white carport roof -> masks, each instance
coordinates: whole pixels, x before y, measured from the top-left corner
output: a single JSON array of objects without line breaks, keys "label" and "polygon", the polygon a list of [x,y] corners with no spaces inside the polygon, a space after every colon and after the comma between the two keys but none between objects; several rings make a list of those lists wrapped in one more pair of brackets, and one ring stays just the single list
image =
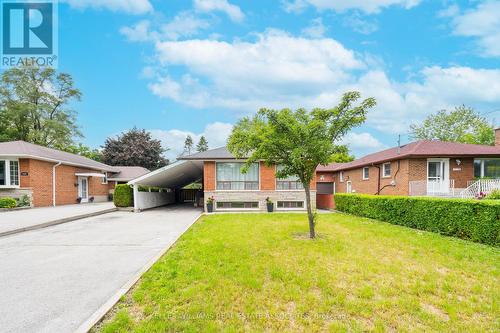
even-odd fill
[{"label": "white carport roof", "polygon": [[156,187],[167,188],[181,188],[194,182],[201,179],[203,175],[203,161],[186,161],[178,161],[165,167],[158,169],[128,182],[129,185],[139,185]]}]

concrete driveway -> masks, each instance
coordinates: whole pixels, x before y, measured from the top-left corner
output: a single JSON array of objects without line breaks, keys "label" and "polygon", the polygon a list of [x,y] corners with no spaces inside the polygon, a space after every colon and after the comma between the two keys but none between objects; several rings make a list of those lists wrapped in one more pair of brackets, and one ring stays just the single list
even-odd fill
[{"label": "concrete driveway", "polygon": [[199,210],[184,206],[175,206],[147,211],[142,213],[116,212],[42,229],[0,238],[0,332],[73,332],[85,322],[105,303],[133,278],[150,261],[172,244],[192,223],[201,214]]},{"label": "concrete driveway", "polygon": [[74,218],[80,216],[95,214],[112,210],[115,208],[113,202],[105,202],[103,203],[99,203],[72,205],[68,205],[53,207],[46,207],[12,211],[4,212],[0,212],[0,234],[7,233],[12,231],[50,223],[56,220],[60,220]]}]

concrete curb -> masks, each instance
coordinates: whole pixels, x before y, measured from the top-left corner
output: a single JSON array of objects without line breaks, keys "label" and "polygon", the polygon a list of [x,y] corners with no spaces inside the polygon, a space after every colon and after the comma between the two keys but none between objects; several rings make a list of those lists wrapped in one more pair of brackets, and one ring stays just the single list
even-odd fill
[{"label": "concrete curb", "polygon": [[82,219],[92,217],[109,213],[117,211],[117,208],[112,208],[90,213],[83,214],[65,218],[52,221],[36,225],[26,227],[12,230],[0,233],[0,237],[4,237],[28,231],[36,230],[65,223],[66,223]]},{"label": "concrete curb", "polygon": [[174,246],[181,236],[191,228],[193,224],[199,220],[204,214],[201,213],[186,227],[172,243],[160,251],[150,260],[107,301],[84,322],[75,330],[75,333],[87,333],[117,304],[121,297],[127,293],[137,282],[142,276],[145,273],[173,246]]}]

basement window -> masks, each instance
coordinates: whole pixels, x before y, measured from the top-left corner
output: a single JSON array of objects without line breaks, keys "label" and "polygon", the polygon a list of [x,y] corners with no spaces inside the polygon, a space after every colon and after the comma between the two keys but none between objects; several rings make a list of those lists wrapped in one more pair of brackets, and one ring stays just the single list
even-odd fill
[{"label": "basement window", "polygon": [[303,209],[304,207],[304,202],[302,201],[278,201],[277,204],[277,208],[280,209]]},{"label": "basement window", "polygon": [[258,209],[259,207],[259,203],[257,202],[219,202],[218,200],[217,205],[217,209]]}]

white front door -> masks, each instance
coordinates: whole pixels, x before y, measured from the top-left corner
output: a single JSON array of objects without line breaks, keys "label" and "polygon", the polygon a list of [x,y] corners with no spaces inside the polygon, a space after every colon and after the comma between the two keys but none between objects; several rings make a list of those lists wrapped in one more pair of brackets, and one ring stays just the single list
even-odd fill
[{"label": "white front door", "polygon": [[81,198],[81,202],[83,203],[88,202],[88,178],[86,177],[79,177],[78,179],[79,197]]},{"label": "white front door", "polygon": [[439,193],[448,193],[450,189],[449,172],[449,159],[428,159],[427,164],[427,190],[428,194]]},{"label": "white front door", "polygon": [[348,193],[352,193],[352,183],[351,181],[347,181],[346,186],[346,192]]}]

